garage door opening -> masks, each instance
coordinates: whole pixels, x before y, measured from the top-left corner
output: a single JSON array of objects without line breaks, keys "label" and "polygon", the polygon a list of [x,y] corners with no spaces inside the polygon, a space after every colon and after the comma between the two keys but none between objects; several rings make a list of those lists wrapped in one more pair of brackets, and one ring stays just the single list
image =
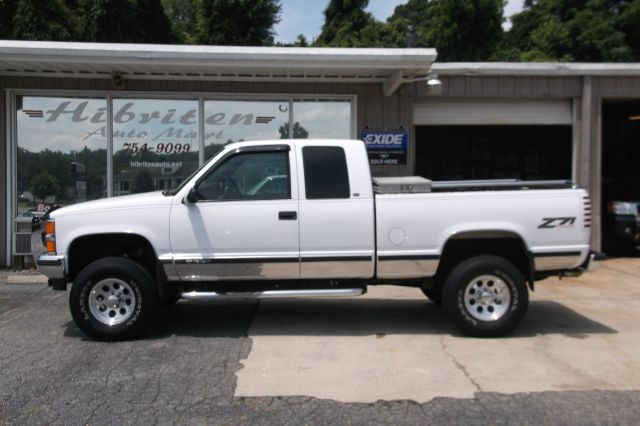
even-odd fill
[{"label": "garage door opening", "polygon": [[434,180],[523,179],[521,180],[571,179],[572,151],[572,129],[570,125],[541,125],[529,126],[523,125],[511,126],[485,125],[455,126],[416,126],[416,174]]},{"label": "garage door opening", "polygon": [[602,184],[603,250],[610,255],[636,255],[640,253],[636,248],[640,243],[637,239],[640,216],[640,101],[630,102],[603,102],[602,129]]}]

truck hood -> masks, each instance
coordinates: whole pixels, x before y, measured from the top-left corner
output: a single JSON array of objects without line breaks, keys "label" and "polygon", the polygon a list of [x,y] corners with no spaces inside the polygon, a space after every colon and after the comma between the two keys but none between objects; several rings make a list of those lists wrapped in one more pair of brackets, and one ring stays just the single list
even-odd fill
[{"label": "truck hood", "polygon": [[58,209],[52,212],[50,216],[53,218],[77,214],[90,213],[96,211],[120,210],[132,208],[141,208],[171,205],[173,196],[164,196],[161,191],[144,193],[128,195],[85,202],[76,204]]}]

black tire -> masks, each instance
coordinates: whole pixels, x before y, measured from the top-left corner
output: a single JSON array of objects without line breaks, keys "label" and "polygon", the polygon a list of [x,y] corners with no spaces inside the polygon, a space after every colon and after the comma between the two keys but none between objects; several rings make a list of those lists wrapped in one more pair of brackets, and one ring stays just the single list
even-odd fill
[{"label": "black tire", "polygon": [[435,304],[439,306],[442,304],[442,293],[441,288],[421,288],[422,293],[431,301]]},{"label": "black tire", "polygon": [[522,320],[528,307],[528,291],[523,274],[510,262],[503,258],[491,255],[484,255],[468,259],[459,264],[450,272],[443,289],[442,299],[444,308],[451,316],[458,327],[464,334],[474,337],[500,337],[512,331]]},{"label": "black tire", "polygon": [[174,305],[180,298],[179,292],[175,291],[177,292],[172,292],[158,299],[158,306],[162,308],[168,308]]},{"label": "black tire", "polygon": [[[152,317],[158,304],[158,298],[155,286],[152,278],[145,268],[129,259],[113,257],[98,260],[86,266],[75,278],[70,294],[69,300],[72,317],[79,328],[87,335],[97,340],[108,341],[125,340],[133,337],[140,332]],[[106,323],[110,318],[114,321],[122,321],[114,324]]]}]

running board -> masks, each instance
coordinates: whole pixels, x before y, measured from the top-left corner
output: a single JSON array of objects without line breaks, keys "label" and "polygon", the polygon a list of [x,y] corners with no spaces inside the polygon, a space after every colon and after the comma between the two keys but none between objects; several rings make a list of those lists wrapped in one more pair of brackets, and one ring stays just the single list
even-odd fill
[{"label": "running board", "polygon": [[358,296],[366,293],[366,290],[361,288],[354,288],[350,289],[330,289],[308,290],[274,290],[258,292],[228,292],[224,293],[192,291],[188,292],[184,292],[180,295],[182,299],[193,300],[201,300],[227,298],[283,298],[306,297],[341,297]]}]

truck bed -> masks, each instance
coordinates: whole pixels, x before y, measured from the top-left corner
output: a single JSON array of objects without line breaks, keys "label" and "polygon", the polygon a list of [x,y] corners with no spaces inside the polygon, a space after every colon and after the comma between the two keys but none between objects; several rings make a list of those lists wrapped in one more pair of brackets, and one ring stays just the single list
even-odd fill
[{"label": "truck bed", "polygon": [[440,192],[413,194],[375,194],[376,221],[377,277],[383,279],[400,279],[434,275],[447,241],[469,238],[497,239],[511,238],[526,242],[526,248],[532,255],[536,272],[576,268],[588,257],[589,247],[587,243],[590,230],[590,220],[585,205],[588,199],[585,191],[580,189],[542,189],[516,190],[503,188],[498,190]]}]

